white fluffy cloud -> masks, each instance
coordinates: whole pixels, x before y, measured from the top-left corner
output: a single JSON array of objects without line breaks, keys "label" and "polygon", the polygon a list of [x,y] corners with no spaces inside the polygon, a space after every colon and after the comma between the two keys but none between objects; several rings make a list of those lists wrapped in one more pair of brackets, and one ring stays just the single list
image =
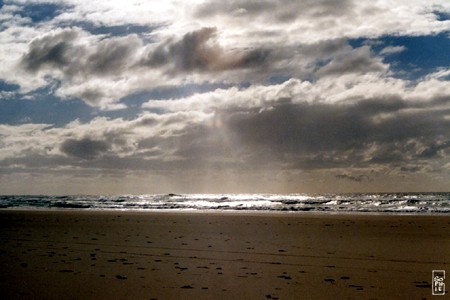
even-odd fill
[{"label": "white fluffy cloud", "polygon": [[[448,30],[450,25],[449,21],[440,22],[433,13],[433,9],[437,11],[448,11],[450,7],[449,3],[445,1],[405,1],[401,0],[388,2],[384,1],[375,1],[365,2],[348,0],[342,1],[276,1],[272,0],[258,1],[230,1],[226,2],[211,0],[199,5],[194,16],[201,20],[197,21],[206,26],[212,23],[217,24],[226,24],[230,43],[241,45],[250,40],[250,44],[259,43],[276,43],[289,44],[297,42],[306,43],[315,43],[319,41],[343,37],[374,37],[384,35],[426,35]],[[239,38],[244,34],[246,39]]]},{"label": "white fluffy cloud", "polygon": [[[206,124],[211,119],[212,115],[199,112],[179,112],[161,115],[146,113],[133,120],[113,119],[98,117],[87,123],[83,124],[76,120],[61,128],[57,128],[47,124],[26,124],[17,126],[5,125],[0,125],[0,136],[2,137],[0,159],[14,159],[25,157],[29,155],[45,155],[49,157],[67,156],[77,159],[92,159],[107,153],[120,157],[126,157],[144,153],[150,149],[139,149],[139,143],[148,139],[155,138],[162,140],[180,136],[187,128],[201,124]],[[170,153],[176,150],[169,147],[160,151],[161,159],[169,159]]]},{"label": "white fluffy cloud", "polygon": [[428,79],[413,85],[410,81],[388,77],[383,77],[378,74],[345,74],[338,77],[324,77],[314,82],[291,79],[281,84],[265,85],[253,85],[247,88],[240,88],[234,87],[227,89],[220,88],[210,92],[193,95],[185,98],[161,100],[149,100],[143,104],[143,108],[151,110],[160,109],[171,112],[182,111],[199,111],[203,112],[234,111],[254,109],[269,109],[274,106],[288,102],[291,103],[328,104],[341,104],[356,103],[360,101],[373,99],[392,98],[404,99],[406,101],[427,102],[437,99],[450,97],[449,81],[436,79],[448,73],[442,70],[434,75],[430,75]]},{"label": "white fluffy cloud", "polygon": [[[434,12],[450,10],[450,6],[447,1],[419,1],[407,2],[400,0],[392,2],[374,1],[368,3],[357,1],[250,1],[192,1],[187,2],[171,1],[160,2],[152,1],[98,1],[94,3],[80,0],[55,1],[35,2],[61,5],[59,13],[52,19],[34,26],[27,17],[22,17],[17,13],[26,1],[7,1],[0,11],[4,29],[0,35],[2,42],[0,54],[4,63],[0,69],[0,78],[7,82],[19,84],[22,92],[26,93],[40,87],[58,84],[57,95],[66,98],[78,98],[90,105],[106,109],[125,108],[124,104],[118,103],[121,98],[138,91],[154,89],[164,85],[213,82],[238,83],[242,81],[264,82],[274,75],[292,76],[300,79],[352,72],[362,73],[387,71],[388,66],[372,54],[369,45],[354,49],[344,42],[346,38],[375,37],[386,35],[422,35],[439,33],[450,29],[450,21],[440,21]],[[131,23],[151,26],[150,32],[119,37],[92,34],[75,27],[63,29],[58,28],[61,24],[83,26],[83,22],[89,22],[95,26],[125,26]],[[384,49],[380,54],[387,54],[404,50],[398,46]],[[133,14],[133,22],[125,21]]]}]

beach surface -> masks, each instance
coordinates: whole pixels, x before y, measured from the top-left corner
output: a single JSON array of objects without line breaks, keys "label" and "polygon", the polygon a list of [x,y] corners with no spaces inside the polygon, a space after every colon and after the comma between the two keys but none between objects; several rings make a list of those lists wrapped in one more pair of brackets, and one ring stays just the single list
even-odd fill
[{"label": "beach surface", "polygon": [[432,296],[432,270],[445,270],[450,274],[450,216],[286,213],[176,212],[72,211],[26,211],[0,210],[0,299],[436,299],[448,299],[450,280],[446,279],[447,293],[445,297]]}]

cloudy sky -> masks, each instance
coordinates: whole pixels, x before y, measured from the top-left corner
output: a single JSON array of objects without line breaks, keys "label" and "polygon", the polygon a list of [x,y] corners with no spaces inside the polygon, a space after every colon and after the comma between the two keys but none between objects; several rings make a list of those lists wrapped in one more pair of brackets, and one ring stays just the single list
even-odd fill
[{"label": "cloudy sky", "polygon": [[169,0],[165,1],[119,0],[0,0],[0,193],[46,193],[55,194],[142,193],[325,192],[450,191],[450,0],[395,0],[391,1],[323,0]]}]

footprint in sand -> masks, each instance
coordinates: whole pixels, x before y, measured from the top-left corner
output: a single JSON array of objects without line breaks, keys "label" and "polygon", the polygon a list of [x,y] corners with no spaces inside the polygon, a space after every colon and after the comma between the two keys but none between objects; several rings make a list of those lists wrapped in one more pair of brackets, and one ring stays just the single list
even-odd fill
[{"label": "footprint in sand", "polygon": [[65,269],[64,270],[60,270],[59,272],[64,273],[71,273],[75,272],[72,270]]},{"label": "footprint in sand", "polygon": [[184,289],[193,289],[193,287],[189,285],[185,285],[180,288]]}]

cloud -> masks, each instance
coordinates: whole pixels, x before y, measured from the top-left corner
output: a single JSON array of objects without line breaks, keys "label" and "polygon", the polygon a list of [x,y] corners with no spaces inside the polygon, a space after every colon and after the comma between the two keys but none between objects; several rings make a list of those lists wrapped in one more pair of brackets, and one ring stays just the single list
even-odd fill
[{"label": "cloud", "polygon": [[80,140],[68,139],[61,144],[60,150],[64,153],[68,155],[76,158],[87,159],[93,159],[106,152],[110,147],[107,142],[101,141],[96,141],[89,138],[84,138]]},{"label": "cloud", "polygon": [[337,103],[299,101],[299,89],[308,87],[298,81],[292,80],[276,86],[256,86],[240,90],[217,89],[195,103],[185,99],[187,107],[177,106],[180,100],[162,100],[161,108],[168,109],[157,114],[148,111],[137,117],[126,120],[121,118],[97,118],[87,123],[73,122],[61,128],[55,128],[45,124],[39,125],[1,126],[0,131],[3,143],[1,164],[3,168],[40,168],[52,173],[60,169],[105,172],[126,172],[133,173],[150,170],[154,174],[189,174],[201,169],[216,173],[240,170],[254,174],[269,170],[302,171],[314,176],[321,176],[326,171],[338,176],[334,179],[368,183],[373,182],[363,178],[374,170],[389,171],[393,174],[420,174],[433,171],[440,172],[438,160],[446,161],[450,156],[448,129],[450,125],[448,100],[414,101],[392,96]]},{"label": "cloud", "polygon": [[[288,0],[178,1],[117,1],[57,0],[44,4],[38,1],[17,0],[0,8],[1,31],[0,96],[10,102],[36,100],[28,108],[53,101],[80,100],[89,105],[83,110],[92,114],[79,117],[84,122],[61,118],[61,125],[37,124],[0,125],[0,167],[4,170],[44,170],[49,174],[67,171],[82,174],[139,174],[147,172],[158,175],[183,173],[189,179],[200,173],[241,178],[251,173],[256,178],[283,177],[279,174],[300,174],[316,179],[345,182],[373,183],[365,177],[373,171],[391,176],[441,176],[450,156],[450,98],[449,71],[444,62],[430,68],[430,73],[413,80],[398,78],[399,58],[415,53],[414,42],[401,46],[401,40],[409,36],[435,35],[440,40],[450,28],[450,23],[440,13],[450,9],[448,1],[394,1],[292,1]],[[40,118],[20,112],[17,120],[50,122],[44,114],[59,114],[50,105]],[[39,13],[46,9],[50,10],[49,16]],[[34,4],[37,14],[29,15]],[[39,101],[45,95],[51,100]],[[292,176],[288,180],[300,181]]]},{"label": "cloud", "polygon": [[221,71],[229,69],[244,68],[258,66],[264,63],[267,59],[269,52],[261,49],[249,51],[248,53],[228,52],[218,44],[215,38],[217,32],[217,28],[203,28],[199,30],[185,34],[181,40],[177,41],[168,40],[162,43],[154,50],[149,53],[147,58],[143,63],[152,67],[166,65],[171,65],[174,72],[211,71]]},{"label": "cloud", "polygon": [[73,49],[74,45],[72,43],[78,36],[78,32],[75,30],[64,30],[59,32],[50,34],[38,39],[34,40],[30,45],[29,51],[24,55],[21,63],[28,71],[36,72],[43,68],[62,68],[66,67],[70,64],[72,59],[77,57],[76,53],[79,52],[75,49]]},{"label": "cloud", "polygon": [[94,73],[94,74],[105,75],[113,73],[122,73],[134,62],[133,57],[136,51],[138,51],[142,46],[142,41],[135,35],[128,35],[128,36],[110,39],[101,41],[94,50],[89,55],[86,60],[86,69]]},{"label": "cloud", "polygon": [[[123,96],[127,95],[136,89],[126,77],[131,72],[132,66],[137,62],[136,53],[142,46],[142,41],[135,35],[107,38],[100,40],[77,28],[56,30],[36,39],[31,42],[27,51],[21,58],[20,65],[25,71],[43,78],[43,84],[47,84],[49,77],[61,82],[55,92],[62,97],[79,97],[90,105],[109,109],[123,107],[124,105],[117,105],[116,102]],[[20,84],[26,83],[26,78]]]},{"label": "cloud", "polygon": [[[450,125],[442,112],[432,112],[428,110],[409,112],[409,108],[413,109],[414,105],[408,104],[400,100],[392,104],[384,99],[374,99],[352,104],[282,104],[261,112],[249,112],[245,114],[237,114],[231,118],[229,122],[235,133],[241,136],[242,140],[259,145],[277,149],[281,153],[291,152],[312,153],[319,151],[330,151],[365,150],[375,145],[382,146],[386,144],[398,149],[402,157],[411,154],[418,157],[417,149],[410,149],[404,153],[401,147],[413,138],[429,144],[439,137],[448,136],[444,129]],[[387,114],[392,116],[382,120],[378,118]],[[389,153],[396,153],[390,149]]]},{"label": "cloud", "polygon": [[[425,35],[448,31],[450,23],[438,20],[430,7],[437,5],[444,11],[450,8],[446,1],[435,1],[431,2],[414,1],[406,5],[402,5],[401,1],[388,2],[375,1],[368,3],[357,1],[296,1],[284,0],[246,1],[240,0],[223,2],[215,0],[209,0],[196,7],[193,17],[204,24],[226,24],[231,32],[242,32],[242,28],[247,28],[246,32],[252,32],[246,42],[251,44],[264,43],[281,43],[285,45],[297,41],[306,41],[310,43],[337,38],[378,37],[384,35]],[[238,37],[230,34],[229,39],[242,44]]]},{"label": "cloud", "polygon": [[372,57],[370,47],[364,46],[359,48],[353,49],[349,52],[335,56],[329,63],[317,70],[317,75],[321,76],[332,75],[339,75],[347,73],[358,73],[363,74],[371,72],[378,72],[382,73],[387,71],[387,66],[382,63],[381,59]]},{"label": "cloud", "polygon": [[361,182],[366,181],[364,180],[370,181],[370,180],[369,176],[365,175],[353,175],[343,174],[339,174],[335,176],[338,179],[347,180],[357,182]]},{"label": "cloud", "polygon": [[71,28],[69,29],[57,30],[32,41],[27,52],[23,56],[21,60],[21,64],[25,69],[33,72],[52,70],[60,72],[65,80],[77,80],[77,76],[107,76],[112,77],[125,73],[130,66],[135,62],[133,56],[142,46],[142,41],[135,35],[130,35],[123,37],[118,37],[108,38],[101,40],[91,37],[85,32],[77,28]]},{"label": "cloud", "polygon": [[324,0],[325,1],[292,1],[288,0],[278,1],[269,0],[257,1],[249,1],[237,0],[224,2],[214,1],[208,1],[198,6],[194,14],[195,17],[203,18],[212,17],[225,14],[237,18],[247,18],[251,17],[262,18],[266,18],[276,22],[282,22],[284,23],[291,22],[300,17],[304,16],[319,17],[338,16],[349,11],[352,7],[352,1],[340,1],[340,2]]},{"label": "cloud", "polygon": [[390,55],[400,53],[407,50],[407,48],[403,46],[389,46],[384,48],[383,48],[380,53],[382,55]]},{"label": "cloud", "polygon": [[[187,5],[180,1],[166,1],[163,3],[156,1],[147,1],[143,2],[139,0],[131,0],[126,3],[119,1],[115,1],[103,0],[94,2],[86,0],[56,0],[55,3],[65,3],[69,8],[55,18],[52,22],[65,22],[88,21],[98,25],[115,26],[124,23],[124,20],[129,20],[129,16],[133,14],[133,22],[136,24],[158,24],[171,23],[182,18],[182,11],[179,9]],[[16,1],[21,2],[25,5],[26,1]]]},{"label": "cloud", "polygon": [[450,144],[450,140],[446,140],[448,141],[439,141],[436,143],[429,145],[424,149],[420,152],[419,156],[422,158],[433,158],[447,156],[444,154],[449,154]]},{"label": "cloud", "polygon": [[[67,28],[53,31],[35,39],[31,42],[28,49],[21,58],[19,65],[28,75],[24,75],[21,84],[26,84],[27,77],[31,75],[40,77],[42,84],[48,84],[49,78],[60,82],[55,92],[62,97],[79,97],[89,105],[109,109],[125,108],[124,104],[117,104],[120,98],[135,92],[149,88],[148,81],[152,81],[152,88],[167,84],[172,80],[177,83],[187,76],[194,76],[193,72],[217,72],[236,69],[259,68],[268,59],[269,51],[260,49],[232,52],[228,52],[215,42],[216,29],[206,28],[186,34],[181,40],[174,41],[169,39],[156,45],[145,45],[141,38],[134,34],[125,36],[100,38],[92,35],[78,28]],[[173,77],[166,81],[162,79],[168,77]]]},{"label": "cloud", "polygon": [[[14,162],[14,164],[30,164],[29,157],[36,156],[45,156],[50,168],[55,166],[51,164],[52,160],[61,161],[61,157],[65,157],[64,161],[67,166],[83,166],[87,168],[92,168],[92,160],[100,162],[108,159],[109,168],[113,169],[127,159],[137,162],[133,166],[139,166],[138,160],[142,162],[147,159],[166,161],[178,160],[187,158],[175,155],[179,148],[190,142],[189,132],[195,132],[199,124],[205,124],[211,116],[207,114],[196,112],[179,112],[160,115],[146,113],[131,120],[125,120],[120,118],[112,119],[98,117],[87,123],[82,123],[77,120],[72,122],[61,128],[53,127],[46,124],[0,125],[0,135],[2,139],[2,147],[0,153],[0,160]],[[117,165],[114,161],[113,157],[117,158]]]},{"label": "cloud", "polygon": [[[79,0],[68,0],[63,2],[57,1],[48,6],[37,4],[42,9],[51,9],[51,19],[42,18],[37,26],[31,27],[12,20],[11,9],[2,8],[6,17],[11,21],[2,36],[10,38],[23,34],[20,44],[9,45],[18,49],[3,53],[7,62],[0,70],[0,77],[9,82],[19,83],[22,94],[46,86],[53,86],[57,96],[67,99],[79,98],[89,105],[107,110],[127,108],[125,103],[119,103],[121,99],[134,93],[158,88],[165,85],[220,83],[238,84],[242,82],[258,83],[267,82],[274,76],[294,77],[300,79],[318,80],[322,77],[349,74],[386,73],[390,66],[374,55],[369,46],[354,48],[349,45],[348,38],[373,37],[389,34],[411,34],[408,30],[414,29],[423,34],[448,30],[447,22],[436,20],[434,13],[427,14],[424,5],[416,3],[413,9],[401,6],[397,9],[398,15],[388,25],[383,23],[390,19],[391,11],[389,4],[362,4],[349,0],[337,2],[333,1],[244,1],[191,3],[190,8],[178,1],[169,1],[157,6],[133,1],[126,5],[113,1],[99,1],[94,4]],[[137,13],[132,24],[123,21],[123,15],[132,11]],[[14,10],[23,12],[28,7],[25,1],[17,1]],[[91,28],[117,28],[102,33]],[[145,12],[153,17],[146,20],[140,17]],[[398,47],[385,49],[384,55],[389,51],[400,51]],[[134,34],[124,28],[135,28],[138,34]],[[410,25],[418,20],[418,26]],[[14,26],[16,32],[8,32]],[[76,28],[77,24],[87,30]],[[371,14],[365,13],[372,7]],[[32,36],[38,37],[31,41]]]},{"label": "cloud", "polygon": [[332,81],[326,78],[320,80],[313,84],[292,79],[281,84],[265,86],[255,85],[245,89],[220,89],[210,92],[185,98],[169,100],[151,100],[144,104],[144,108],[161,110],[169,112],[186,111],[200,111],[214,114],[215,121],[222,125],[220,132],[233,142],[234,150],[248,166],[256,163],[260,157],[270,157],[267,161],[277,162],[288,168],[308,170],[335,169],[353,166],[370,169],[379,166],[388,166],[394,169],[415,162],[448,158],[447,142],[450,138],[446,130],[450,125],[448,98],[440,98],[438,90],[424,98],[416,87],[409,87],[401,80],[394,80],[390,83],[381,77],[367,86],[367,77],[361,81],[361,76],[351,75],[343,75]]}]

